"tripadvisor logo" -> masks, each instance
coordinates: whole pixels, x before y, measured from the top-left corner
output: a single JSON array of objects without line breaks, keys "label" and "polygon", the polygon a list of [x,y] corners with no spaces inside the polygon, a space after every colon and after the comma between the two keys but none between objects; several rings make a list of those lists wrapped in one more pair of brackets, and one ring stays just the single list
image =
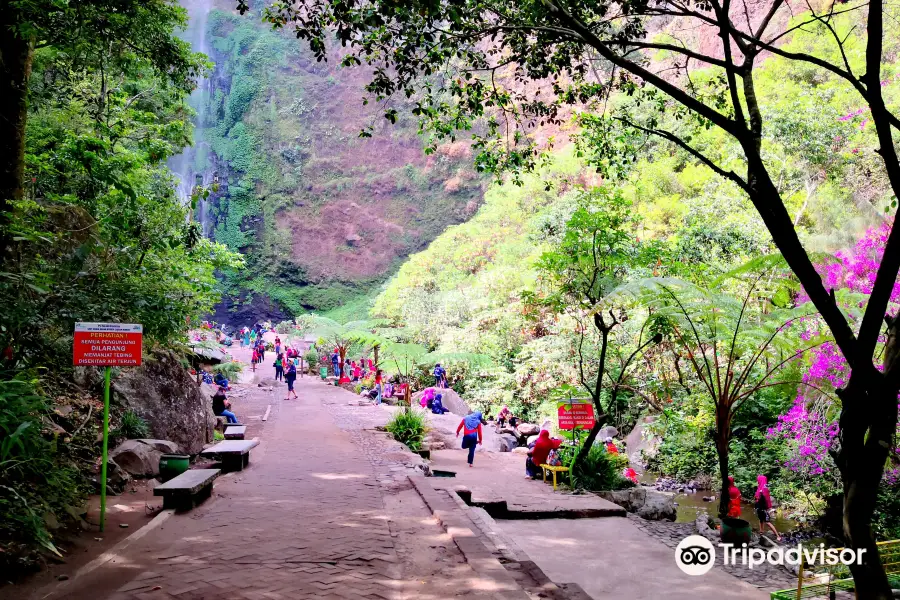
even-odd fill
[{"label": "tripadvisor logo", "polygon": [[[723,565],[742,565],[750,569],[766,564],[777,565],[798,565],[802,562],[809,566],[823,565],[834,566],[838,564],[847,565],[861,565],[866,549],[826,548],[822,545],[807,547],[799,545],[788,548],[777,547],[767,550],[760,548],[750,548],[745,544],[736,547],[732,544],[718,544],[718,549],[721,553]],[[717,551],[715,546],[707,539],[697,534],[685,538],[676,546],[675,557],[677,566],[687,575],[702,575],[708,572],[714,564]]]}]

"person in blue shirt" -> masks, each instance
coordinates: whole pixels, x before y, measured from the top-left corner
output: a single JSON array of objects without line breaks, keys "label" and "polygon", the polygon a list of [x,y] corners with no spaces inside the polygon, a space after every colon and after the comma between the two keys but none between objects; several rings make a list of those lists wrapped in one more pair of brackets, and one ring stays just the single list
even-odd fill
[{"label": "person in blue shirt", "polygon": [[339,364],[340,360],[339,355],[337,351],[334,351],[331,356],[331,360],[335,377],[340,377],[341,373],[340,374]]},{"label": "person in blue shirt", "polygon": [[435,378],[435,387],[446,388],[446,370],[442,367],[440,363],[437,363],[434,369],[433,374]]}]

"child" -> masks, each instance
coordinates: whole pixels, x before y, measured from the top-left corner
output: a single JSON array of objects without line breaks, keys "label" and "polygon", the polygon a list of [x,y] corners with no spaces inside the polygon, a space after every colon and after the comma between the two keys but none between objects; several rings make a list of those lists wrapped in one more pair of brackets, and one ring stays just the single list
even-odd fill
[{"label": "child", "polygon": [[259,357],[258,350],[254,349],[252,354],[251,363],[252,367],[251,367],[253,372],[255,372],[257,363],[259,362]]}]

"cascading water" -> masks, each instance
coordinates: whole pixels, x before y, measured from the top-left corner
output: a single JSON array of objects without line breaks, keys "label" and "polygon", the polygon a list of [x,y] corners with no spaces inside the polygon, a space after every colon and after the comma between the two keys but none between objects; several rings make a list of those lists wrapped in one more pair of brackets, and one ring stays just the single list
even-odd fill
[{"label": "cascading water", "polygon": [[[192,191],[198,186],[209,186],[214,181],[214,168],[212,162],[212,155],[209,145],[204,139],[204,131],[207,126],[206,114],[212,89],[212,82],[204,78],[199,81],[197,87],[190,96],[189,103],[196,113],[194,120],[194,145],[184,148],[183,152],[168,161],[168,166],[179,179],[177,193],[186,206],[191,204]],[[191,44],[194,51],[210,55],[206,40],[207,18],[213,7],[213,0],[181,0],[181,5],[187,10],[189,19],[188,26],[182,37]],[[200,225],[205,237],[209,236],[212,224],[209,217],[209,202],[201,199],[197,203],[194,217]]]}]

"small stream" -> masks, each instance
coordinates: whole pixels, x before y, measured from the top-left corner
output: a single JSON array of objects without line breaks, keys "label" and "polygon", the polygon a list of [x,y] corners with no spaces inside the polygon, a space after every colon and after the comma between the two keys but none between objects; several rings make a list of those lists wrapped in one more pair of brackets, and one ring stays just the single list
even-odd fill
[{"label": "small stream", "polygon": [[[719,498],[717,493],[710,490],[699,490],[693,493],[676,493],[675,500],[677,506],[676,523],[694,522],[701,510],[714,517],[718,509]],[[798,523],[779,514],[776,508],[772,513],[772,523],[780,533],[791,531],[798,527]],[[744,495],[742,505],[741,518],[749,522],[753,528],[757,529],[759,524],[752,503],[747,501],[748,498]],[[658,476],[653,473],[645,473],[640,475],[641,484],[652,486]],[[711,502],[703,501],[703,497],[716,496],[715,500]],[[749,497],[752,501],[752,493]]]}]

